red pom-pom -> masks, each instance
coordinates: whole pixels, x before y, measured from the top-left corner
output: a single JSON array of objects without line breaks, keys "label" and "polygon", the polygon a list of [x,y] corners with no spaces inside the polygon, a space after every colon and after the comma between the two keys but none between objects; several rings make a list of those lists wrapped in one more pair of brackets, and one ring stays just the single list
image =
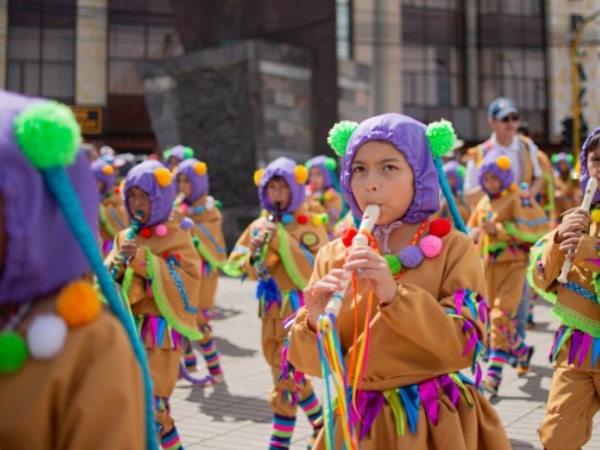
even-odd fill
[{"label": "red pom-pom", "polygon": [[298,215],[297,219],[298,223],[303,225],[308,223],[308,218],[306,215],[302,214],[300,215]]},{"label": "red pom-pom", "polygon": [[444,218],[440,218],[435,220],[430,223],[430,230],[429,228],[430,234],[438,237],[442,237],[448,234],[451,230],[452,226],[450,221]]},{"label": "red pom-pom", "polygon": [[358,232],[355,228],[346,228],[342,233],[341,238],[342,236],[342,241],[346,247],[350,247],[352,245],[352,241]]},{"label": "red pom-pom", "polygon": [[147,239],[153,236],[151,235],[153,234],[151,228],[144,228],[139,231],[140,236],[141,236]]}]

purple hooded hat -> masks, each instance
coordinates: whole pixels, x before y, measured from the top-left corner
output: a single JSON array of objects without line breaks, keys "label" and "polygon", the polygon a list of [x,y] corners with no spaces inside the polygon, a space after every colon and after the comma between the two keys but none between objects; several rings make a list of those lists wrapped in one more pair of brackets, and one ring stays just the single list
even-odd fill
[{"label": "purple hooded hat", "polygon": [[[594,129],[590,135],[589,134],[583,144],[582,149],[580,155],[580,183],[582,191],[586,192],[585,191],[589,177],[589,173],[587,167],[587,161],[589,150],[589,145],[591,141],[596,135],[600,134],[600,126],[599,128]],[[600,190],[596,190],[598,191],[594,194],[593,203],[600,202]]]},{"label": "purple hooded hat", "polygon": [[175,183],[173,178],[168,186],[163,187],[159,186],[156,173],[157,169],[169,170],[163,164],[157,161],[147,160],[133,167],[129,172],[125,180],[124,190],[125,204],[129,216],[133,221],[134,213],[129,208],[128,202],[126,200],[126,194],[130,188],[137,187],[146,192],[150,197],[151,205],[150,218],[144,226],[150,227],[166,221],[169,217],[171,213],[176,194]]},{"label": "purple hooded hat", "polygon": [[326,164],[328,157],[324,155],[320,155],[315,157],[308,160],[305,164],[309,170],[315,167],[319,169],[323,177],[323,190],[327,189],[333,186],[333,181],[331,175],[331,173],[327,167]]},{"label": "purple hooded hat", "polygon": [[183,174],[190,180],[191,186],[191,195],[185,200],[191,204],[206,194],[209,189],[209,178],[207,172],[202,175],[199,175],[196,170],[196,164],[202,164],[197,159],[193,158],[185,160],[178,165],[176,175]]},{"label": "purple hooded hat", "polygon": [[[3,211],[7,236],[7,246],[3,270],[0,274],[0,305],[22,303],[54,292],[66,284],[81,277],[90,270],[90,266],[58,207],[54,198],[47,190],[40,172],[29,163],[16,142],[13,122],[16,116],[30,106],[44,100],[29,98],[0,90],[0,187],[4,202]],[[66,172],[79,198],[87,224],[93,231],[98,229],[98,203],[97,190],[85,153],[80,150],[74,163],[66,168]]]},{"label": "purple hooded hat", "polygon": [[[514,174],[510,166],[510,161],[504,152],[499,150],[492,150],[485,156],[478,170],[478,175],[480,186],[485,192],[489,194],[486,189],[483,182],[485,173],[493,173],[501,180],[501,191],[507,190],[514,181]],[[508,162],[508,166],[503,168],[499,167],[497,159],[504,156]]]},{"label": "purple hooded hat", "polygon": [[304,203],[305,199],[305,188],[304,184],[299,184],[296,179],[295,170],[298,165],[295,161],[285,157],[280,157],[273,161],[266,167],[259,184],[258,188],[258,192],[262,207],[268,211],[273,212],[273,206],[269,200],[266,190],[266,186],[270,179],[276,176],[282,177],[287,183],[290,189],[291,198],[290,203],[285,210],[280,211],[281,214],[288,213],[292,213]]},{"label": "purple hooded hat", "polygon": [[396,219],[408,223],[419,223],[440,209],[439,193],[440,187],[437,173],[426,135],[426,126],[410,117],[396,113],[389,113],[370,118],[362,122],[351,135],[343,161],[340,179],[342,191],[355,217],[362,217],[362,213],[352,193],[350,185],[352,174],[352,162],[358,149],[365,143],[375,140],[382,140],[392,144],[403,154],[414,174],[414,194],[413,199],[405,215]]},{"label": "purple hooded hat", "polygon": [[[90,167],[93,174],[97,180],[104,183],[104,188],[102,192],[99,192],[101,198],[112,188],[115,182],[116,176],[116,172],[111,165],[101,158],[93,161]],[[110,172],[110,174],[106,175],[105,171]],[[105,167],[109,168],[111,169],[105,169]]]},{"label": "purple hooded hat", "polygon": [[443,170],[446,175],[454,180],[455,187],[452,187],[452,191],[455,193],[461,191],[463,187],[464,167],[457,161],[453,160],[446,162],[443,166]]},{"label": "purple hooded hat", "polygon": [[194,150],[188,147],[181,145],[177,145],[164,152],[165,165],[171,169],[173,168],[168,164],[168,160],[172,157],[177,158],[180,162],[185,160],[194,156]]}]

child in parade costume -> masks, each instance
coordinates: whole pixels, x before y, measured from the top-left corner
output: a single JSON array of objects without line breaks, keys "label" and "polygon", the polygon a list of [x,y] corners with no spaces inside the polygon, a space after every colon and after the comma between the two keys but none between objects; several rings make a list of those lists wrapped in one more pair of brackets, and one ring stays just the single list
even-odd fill
[{"label": "child in parade costume", "polygon": [[193,243],[190,229],[192,225],[188,220],[177,221],[169,219],[175,197],[175,183],[169,170],[157,161],[145,161],[131,169],[125,180],[124,187],[126,209],[131,220],[139,220],[142,229],[131,240],[128,229],[117,234],[113,249],[106,259],[108,265],[114,265],[119,253],[129,260],[126,269],[118,272],[115,278],[121,283],[135,319],[146,351],[153,381],[155,416],[161,444],[164,449],[179,449],[181,445],[178,433],[170,413],[169,400],[178,378],[180,361],[182,357],[185,339],[201,340],[202,335],[198,330],[196,319],[198,312],[198,295],[200,287],[200,259]]},{"label": "child in parade costume", "polygon": [[510,352],[518,358],[517,371],[520,377],[527,373],[534,348],[526,345],[523,338],[516,332],[514,320],[521,298],[526,271],[529,248],[551,227],[541,206],[531,199],[528,192],[520,190],[513,182],[514,178],[509,159],[501,150],[492,150],[485,157],[479,169],[479,178],[483,191],[488,195],[479,201],[474,210],[468,224],[471,235],[481,250],[485,271],[486,291],[492,310],[490,314],[490,342],[489,365],[482,387],[492,395],[496,395],[502,379],[502,372]]},{"label": "child in parade costume", "polygon": [[[178,207],[194,224],[192,231],[194,242],[200,255],[202,280],[200,289],[197,320],[198,326],[204,337],[199,343],[210,376],[206,383],[223,382],[223,377],[219,354],[212,333],[210,322],[214,317],[213,311],[219,276],[219,271],[228,259],[222,227],[223,219],[217,202],[209,193],[209,182],[206,163],[190,158],[180,163],[175,170],[179,196],[183,197],[183,201]],[[187,340],[184,355],[186,367],[190,369],[195,368],[197,361],[190,341]]]},{"label": "child in parade costume", "polygon": [[307,200],[311,212],[316,213],[324,213],[328,215],[328,232],[333,236],[335,223],[344,215],[344,203],[342,198],[338,191],[335,170],[337,167],[337,163],[335,159],[324,155],[320,155],[308,160],[305,164],[309,171],[309,175],[307,189]]},{"label": "child in parade costume", "polygon": [[[98,206],[97,191],[85,153],[77,150],[82,135],[70,108],[55,102],[0,91],[0,256],[0,418],[0,449],[157,449],[154,433],[150,379],[146,360],[133,323],[110,281],[97,246]],[[104,308],[89,279],[93,270],[112,311]]]},{"label": "child in parade costume", "polygon": [[[580,449],[590,440],[593,418],[600,407],[600,366],[599,362],[600,344],[599,274],[600,200],[600,191],[596,191],[592,201],[591,212],[580,207],[567,213],[558,227],[540,240],[531,252],[528,277],[530,282],[544,298],[553,304],[552,315],[562,323],[555,335],[549,358],[554,368],[554,372],[546,407],[546,415],[539,429],[540,440],[546,449]],[[580,156],[582,189],[586,188],[591,177],[600,180],[600,128],[596,128],[587,138],[583,145]],[[558,279],[567,255],[572,258],[566,281],[562,282]]]},{"label": "child in parade costume", "polygon": [[118,232],[129,227],[129,221],[120,191],[119,187],[115,185],[116,174],[113,166],[100,158],[91,163],[91,168],[92,172],[95,177],[100,201],[99,214],[100,220],[99,224],[100,242],[103,257],[106,257],[110,251],[115,237]]},{"label": "child in parade costume", "polygon": [[[368,205],[379,205],[381,212],[372,235],[366,234],[372,246],[347,247],[346,239],[336,239],[319,251],[309,285],[305,290],[306,307],[300,310],[291,329],[288,358],[297,369],[314,376],[321,376],[321,361],[316,328],[332,295],[342,291],[343,301],[337,318],[340,344],[348,379],[356,380],[346,401],[351,404],[350,421],[354,427],[362,450],[398,449],[509,449],[510,445],[496,412],[472,382],[458,371],[470,367],[478,373],[476,361],[486,340],[487,303],[481,295],[484,291],[483,273],[475,247],[466,235],[454,229],[447,219],[428,220],[439,210],[440,181],[443,177],[441,154],[451,149],[456,136],[448,122],[428,127],[407,116],[391,113],[366,119],[360,125],[343,121],[330,131],[330,144],[343,159],[341,186],[351,211],[360,218]],[[348,423],[336,407],[336,417],[317,438],[315,449],[342,448],[344,428]],[[347,271],[352,272],[353,288],[343,295]],[[456,209],[452,208],[452,218],[464,228]],[[442,185],[448,201],[452,201],[448,186]],[[363,357],[357,354],[359,348],[364,348]]]},{"label": "child in parade costume", "polygon": [[192,148],[185,146],[181,145],[177,145],[163,152],[164,164],[171,170],[177,167],[179,163],[187,159],[194,157],[194,152]]},{"label": "child in parade costume", "polygon": [[573,167],[573,155],[564,153],[559,153],[552,156],[551,160],[555,170],[556,198],[555,200],[557,213],[559,217],[565,212],[580,205],[581,204],[582,196],[579,181]]},{"label": "child in parade costume", "polygon": [[299,372],[290,377],[287,368],[282,367],[282,353],[288,332],[284,327],[284,320],[297,311],[304,303],[302,290],[306,285],[317,251],[328,242],[326,226],[320,219],[320,214],[311,214],[305,202],[305,184],[308,177],[307,169],[288,158],[281,157],[273,161],[264,169],[256,171],[255,178],[261,203],[269,219],[262,217],[252,222],[240,237],[229,257],[229,262],[240,270],[244,276],[259,280],[257,292],[262,329],[261,337],[263,354],[272,371],[274,387],[271,391],[269,403],[273,412],[270,449],[289,449],[295,424],[297,407],[301,407],[308,417],[316,436],[323,426],[322,408],[313,390],[312,383]]},{"label": "child in parade costume", "polygon": [[[463,200],[463,189],[462,189],[465,171],[465,167],[457,161],[453,160],[447,162],[442,166],[452,192],[454,202],[459,211],[461,217],[466,224],[470,216],[470,210]],[[449,207],[446,201],[442,199],[442,204],[440,213],[440,217],[447,218],[451,218]]]}]

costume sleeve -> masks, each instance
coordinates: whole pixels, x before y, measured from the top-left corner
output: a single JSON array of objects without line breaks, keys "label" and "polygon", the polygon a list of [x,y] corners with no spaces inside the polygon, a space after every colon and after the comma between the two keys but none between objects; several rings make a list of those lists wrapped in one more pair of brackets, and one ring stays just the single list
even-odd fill
[{"label": "costume sleeve", "polygon": [[577,248],[574,254],[573,260],[573,264],[593,272],[600,272],[600,261],[599,257],[600,243],[598,238],[588,235],[582,235]]},{"label": "costume sleeve", "polygon": [[[226,265],[226,272],[234,274],[243,278],[249,278],[253,280],[257,280],[257,275],[252,263],[249,244],[252,234],[259,229],[259,218],[246,228],[236,243],[228,258]],[[274,267],[279,261],[279,255],[274,250],[280,242],[277,236],[270,240],[264,258],[267,269]]]},{"label": "costume sleeve", "polygon": [[544,297],[548,300],[548,296],[544,293],[556,293],[558,285],[556,280],[560,273],[563,264],[565,260],[565,254],[559,250],[559,246],[555,242],[555,238],[558,231],[554,230],[541,238],[531,250],[528,271],[528,280],[530,285]]},{"label": "costume sleeve", "polygon": [[[114,239],[114,244],[110,252],[106,257],[104,261],[104,264],[110,272],[112,267],[112,263],[115,257],[119,254],[121,247],[122,242],[125,237],[125,232],[118,232]],[[124,267],[120,267],[115,277],[115,281],[120,282],[123,276],[124,272]]]},{"label": "costume sleeve", "polygon": [[81,359],[81,363],[74,362],[73,366],[82,368],[81,373],[71,375],[70,385],[61,387],[67,395],[60,398],[67,403],[60,405],[65,414],[57,418],[55,426],[57,433],[56,449],[74,450],[98,448],[109,449],[139,449],[146,448],[145,435],[145,404],[141,371],[122,326],[112,317],[100,317],[92,324],[70,333],[87,336],[82,344],[76,349],[69,347],[75,354],[74,358]]}]

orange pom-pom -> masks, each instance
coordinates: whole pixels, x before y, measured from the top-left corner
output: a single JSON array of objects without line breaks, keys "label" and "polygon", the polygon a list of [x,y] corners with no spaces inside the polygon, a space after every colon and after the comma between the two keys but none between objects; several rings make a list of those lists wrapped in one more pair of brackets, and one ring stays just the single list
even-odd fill
[{"label": "orange pom-pom", "polygon": [[161,167],[155,170],[154,174],[158,184],[161,187],[166,187],[170,185],[172,180],[172,175],[171,173],[168,169]]},{"label": "orange pom-pom", "polygon": [[509,187],[508,189],[510,192],[514,192],[517,191],[518,187],[515,183],[512,183]]},{"label": "orange pom-pom", "polygon": [[80,280],[71,283],[61,290],[59,294],[56,306],[57,312],[71,328],[87,324],[96,318],[100,311],[101,307],[100,301],[92,285],[88,282]]},{"label": "orange pom-pom", "polygon": [[260,168],[262,169],[257,169],[254,173],[254,182],[256,186],[260,186],[260,182],[265,170],[264,168]]},{"label": "orange pom-pom", "polygon": [[113,167],[109,165],[106,165],[102,167],[102,173],[107,176],[109,176],[113,174],[114,173],[114,169]]},{"label": "orange pom-pom", "polygon": [[501,155],[503,156],[499,156],[496,160],[496,163],[499,169],[504,170],[509,170],[511,166],[511,164],[510,159],[505,155]]},{"label": "orange pom-pom", "polygon": [[200,161],[196,163],[195,163],[193,167],[195,172],[198,176],[202,176],[206,174],[207,172],[207,167],[206,163]]},{"label": "orange pom-pom", "polygon": [[298,184],[302,185],[305,184],[308,179],[308,177],[309,173],[307,168],[303,165],[297,165],[294,171],[295,178]]},{"label": "orange pom-pom", "polygon": [[341,235],[343,244],[347,247],[349,247],[352,245],[352,241],[358,232],[355,228],[348,228],[343,231]]},{"label": "orange pom-pom", "polygon": [[433,220],[430,224],[430,229],[429,227],[430,234],[438,237],[442,237],[446,235],[451,231],[452,225],[450,221],[444,218],[438,218],[440,219]]}]

